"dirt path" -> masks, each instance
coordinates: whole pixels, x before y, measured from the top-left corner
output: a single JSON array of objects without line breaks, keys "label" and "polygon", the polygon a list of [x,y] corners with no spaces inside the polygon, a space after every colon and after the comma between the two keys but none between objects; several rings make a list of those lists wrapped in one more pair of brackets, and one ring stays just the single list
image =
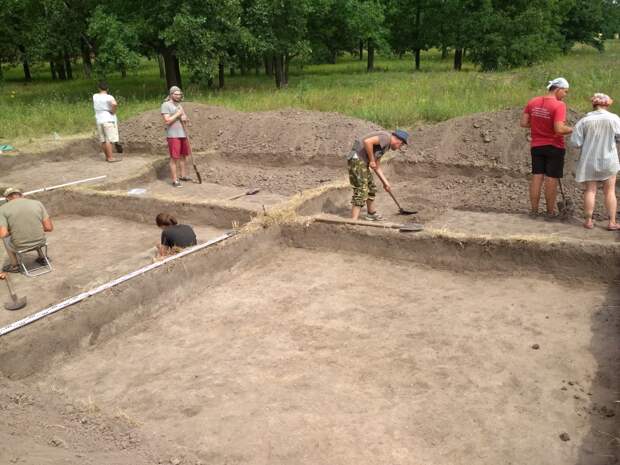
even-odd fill
[{"label": "dirt path", "polygon": [[[139,325],[121,340],[114,340],[78,358],[63,361],[49,375],[40,377],[42,385],[53,384],[108,409],[120,408],[164,441],[190,447],[201,459],[219,463],[257,464],[324,463],[419,463],[440,465],[518,463],[557,464],[577,463],[583,441],[587,441],[590,423],[581,410],[588,405],[588,393],[604,387],[594,384],[597,363],[587,348],[593,336],[589,322],[607,297],[604,286],[570,287],[542,279],[457,274],[360,256],[287,249],[251,269],[233,271],[233,278],[224,285],[200,291],[155,320]],[[366,270],[372,270],[374,292],[368,291]],[[572,440],[564,443],[558,436],[566,431]]]}]

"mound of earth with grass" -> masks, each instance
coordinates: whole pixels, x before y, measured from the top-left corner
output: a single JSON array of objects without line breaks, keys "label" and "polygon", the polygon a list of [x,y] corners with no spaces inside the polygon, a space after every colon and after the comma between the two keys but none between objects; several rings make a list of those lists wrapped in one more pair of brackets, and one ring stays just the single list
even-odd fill
[{"label": "mound of earth with grass", "polygon": [[[245,113],[219,107],[188,103],[183,105],[191,121],[190,136],[193,151],[217,150],[230,155],[259,155],[268,154],[272,162],[280,160],[290,163],[293,159],[304,162],[319,158],[325,161],[327,156],[336,163],[342,162],[342,156],[352,144],[355,138],[362,134],[382,128],[373,123],[337,114],[293,109],[251,113]],[[131,149],[165,151],[165,135],[161,115],[156,109],[142,114],[121,124],[121,137]]]}]

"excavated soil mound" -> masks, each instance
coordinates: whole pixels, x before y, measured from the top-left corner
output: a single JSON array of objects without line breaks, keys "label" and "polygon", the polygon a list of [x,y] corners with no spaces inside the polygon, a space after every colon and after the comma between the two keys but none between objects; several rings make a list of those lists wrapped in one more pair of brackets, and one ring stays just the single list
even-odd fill
[{"label": "excavated soil mound", "polygon": [[[412,162],[438,163],[463,167],[506,170],[518,173],[529,173],[531,169],[529,130],[520,127],[519,122],[523,108],[514,108],[496,112],[475,114],[452,119],[438,124],[421,126],[413,131],[411,144],[406,153],[404,160]],[[575,149],[568,147],[566,159],[565,174],[570,175],[573,171],[577,153]],[[575,112],[569,111],[569,124],[573,125],[581,116]]]},{"label": "excavated soil mound", "polygon": [[[199,104],[185,103],[184,107],[192,122],[190,137],[194,151],[217,150],[230,155],[263,155],[260,162],[271,161],[277,164],[301,164],[321,159],[323,163],[341,163],[343,155],[359,135],[381,128],[374,123],[347,117],[337,113],[326,113],[292,109],[265,112],[245,113],[218,107]],[[120,131],[129,148],[165,151],[165,135],[160,113],[157,109],[142,114],[121,124]]]}]

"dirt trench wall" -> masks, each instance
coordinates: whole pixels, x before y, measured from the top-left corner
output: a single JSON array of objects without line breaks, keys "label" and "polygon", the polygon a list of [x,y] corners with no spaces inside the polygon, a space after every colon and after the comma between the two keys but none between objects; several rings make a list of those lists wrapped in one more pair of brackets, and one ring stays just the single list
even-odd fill
[{"label": "dirt trench wall", "polygon": [[189,298],[195,290],[202,292],[211,285],[220,285],[237,270],[269,258],[278,244],[279,233],[276,227],[253,234],[244,234],[230,238],[222,243],[181,258],[103,292],[7,335],[0,337],[0,374],[13,379],[20,379],[46,369],[55,358],[68,355],[116,336],[135,324],[147,324],[160,312],[165,312],[171,301],[175,306]]},{"label": "dirt trench wall", "polygon": [[119,192],[111,192],[93,191],[84,189],[60,190],[42,194],[36,197],[43,202],[52,217],[64,214],[73,214],[85,216],[106,215],[144,223],[154,224],[156,215],[161,212],[172,211],[178,218],[191,218],[193,224],[209,225],[223,229],[232,228],[233,222],[244,224],[252,219],[251,212],[243,208],[212,203],[192,203],[175,200],[167,200],[137,196],[129,196]]},{"label": "dirt trench wall", "polygon": [[611,283],[620,279],[620,248],[614,244],[601,244],[573,242],[554,242],[520,239],[500,239],[469,237],[454,237],[426,232],[418,233],[401,233],[396,230],[374,228],[362,229],[345,225],[334,225],[315,222],[308,226],[295,225],[283,227],[283,239],[291,245],[297,247],[335,251],[346,253],[362,253],[395,260],[405,260],[454,271],[503,273],[510,274],[540,273],[554,278],[584,281],[596,281]]}]

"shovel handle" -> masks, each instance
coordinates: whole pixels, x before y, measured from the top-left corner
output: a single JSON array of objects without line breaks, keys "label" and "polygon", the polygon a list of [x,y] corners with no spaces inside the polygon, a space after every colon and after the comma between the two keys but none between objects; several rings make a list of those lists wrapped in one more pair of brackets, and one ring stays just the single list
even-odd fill
[{"label": "shovel handle", "polygon": [[402,210],[402,208],[399,203],[398,201],[391,191],[388,191],[388,193],[391,197],[399,209],[400,210]]},{"label": "shovel handle", "polygon": [[7,274],[4,278],[5,281],[10,295],[13,301],[17,300],[17,297],[10,282],[8,275]]}]

